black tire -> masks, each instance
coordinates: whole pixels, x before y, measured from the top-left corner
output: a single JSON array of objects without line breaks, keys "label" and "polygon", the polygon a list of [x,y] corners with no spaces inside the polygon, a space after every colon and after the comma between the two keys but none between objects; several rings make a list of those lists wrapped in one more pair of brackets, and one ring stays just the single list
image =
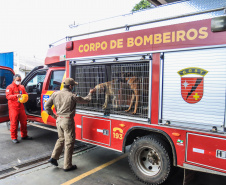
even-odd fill
[{"label": "black tire", "polygon": [[141,181],[147,184],[154,185],[156,185],[161,184],[167,180],[170,175],[173,166],[172,163],[171,153],[170,150],[165,141],[162,141],[159,137],[153,136],[144,136],[135,141],[132,145],[128,156],[129,163],[132,170],[136,177]]}]

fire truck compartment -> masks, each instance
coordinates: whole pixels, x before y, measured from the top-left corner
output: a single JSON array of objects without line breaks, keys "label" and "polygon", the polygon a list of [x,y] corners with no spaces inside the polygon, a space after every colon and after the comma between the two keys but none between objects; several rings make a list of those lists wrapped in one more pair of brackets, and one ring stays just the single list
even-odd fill
[{"label": "fire truck compartment", "polygon": [[83,116],[82,119],[82,139],[106,145],[110,146],[110,138],[111,132],[110,134],[111,126],[111,122],[110,120],[102,119],[97,119],[90,117]]},{"label": "fire truck compartment", "polygon": [[113,63],[108,63],[106,62],[102,64],[101,63],[97,64],[80,64],[72,65],[71,70],[71,76],[79,83],[76,87],[75,91],[78,95],[83,97],[87,95],[90,89],[95,87],[96,91],[93,95],[90,104],[78,104],[77,108],[81,110],[92,111],[98,112],[108,116],[109,115],[124,116],[122,117],[142,118],[147,120],[148,116],[149,98],[149,62],[137,61],[138,62],[128,63],[130,62],[125,63],[117,62],[117,64]]},{"label": "fire truck compartment", "polygon": [[226,153],[225,138],[219,138],[211,136],[200,135],[196,134],[188,133],[187,136],[186,158],[186,162],[188,162],[196,165],[200,165],[203,167],[210,168],[214,168],[220,170],[226,171]]},{"label": "fire truck compartment", "polygon": [[214,128],[218,131],[224,131],[225,121],[225,108],[226,76],[226,48],[214,48],[210,49],[205,49],[184,51],[170,52],[164,54],[164,60],[162,60],[162,96],[161,103],[162,105],[159,116],[162,123],[166,123],[167,121],[172,125],[183,126],[187,128],[195,128],[208,131]]}]

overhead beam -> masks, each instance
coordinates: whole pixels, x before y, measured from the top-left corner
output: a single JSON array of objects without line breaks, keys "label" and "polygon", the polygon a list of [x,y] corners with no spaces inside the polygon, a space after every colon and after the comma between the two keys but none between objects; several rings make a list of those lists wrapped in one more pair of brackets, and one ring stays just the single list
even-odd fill
[{"label": "overhead beam", "polygon": [[150,3],[156,6],[158,6],[163,5],[157,0],[148,0]]},{"label": "overhead beam", "polygon": [[162,4],[166,4],[174,1],[178,1],[176,0],[169,0],[171,1],[167,0],[157,0]]},{"label": "overhead beam", "polygon": [[175,2],[180,0],[148,0],[150,3],[156,6],[157,6],[170,3]]}]

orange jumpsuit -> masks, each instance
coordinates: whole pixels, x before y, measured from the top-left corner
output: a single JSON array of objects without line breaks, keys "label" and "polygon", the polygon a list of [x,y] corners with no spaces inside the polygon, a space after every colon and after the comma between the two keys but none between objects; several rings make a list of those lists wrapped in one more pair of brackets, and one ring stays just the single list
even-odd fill
[{"label": "orange jumpsuit", "polygon": [[19,120],[20,124],[21,137],[26,137],[27,135],[27,117],[25,111],[24,106],[22,103],[18,102],[18,98],[17,95],[20,94],[27,94],[27,93],[23,85],[16,85],[13,81],[13,83],[9,85],[6,89],[6,97],[8,100],[9,115],[10,121],[11,140],[17,139],[17,135],[18,123]]}]

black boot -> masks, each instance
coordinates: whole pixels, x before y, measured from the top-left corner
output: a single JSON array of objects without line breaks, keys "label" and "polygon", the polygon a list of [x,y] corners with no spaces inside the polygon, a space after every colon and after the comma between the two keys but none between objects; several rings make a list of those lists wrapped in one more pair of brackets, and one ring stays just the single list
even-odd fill
[{"label": "black boot", "polygon": [[68,169],[64,169],[65,172],[71,171],[77,169],[77,167],[78,166],[74,165],[72,167]]},{"label": "black boot", "polygon": [[47,161],[50,163],[55,166],[58,166],[58,163],[56,159],[52,158],[51,158]]},{"label": "black boot", "polygon": [[32,140],[33,138],[29,136],[25,136],[27,137],[23,137],[20,139],[25,140]]},{"label": "black boot", "polygon": [[20,142],[16,139],[15,139],[11,141],[15,144],[19,143]]}]

